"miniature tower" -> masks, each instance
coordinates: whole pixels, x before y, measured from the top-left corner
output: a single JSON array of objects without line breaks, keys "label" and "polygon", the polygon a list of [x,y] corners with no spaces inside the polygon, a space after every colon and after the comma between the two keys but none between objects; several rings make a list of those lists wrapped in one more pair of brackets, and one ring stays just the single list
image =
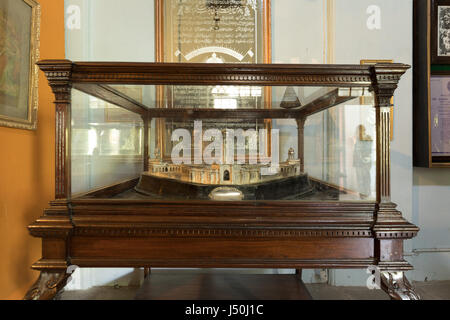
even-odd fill
[{"label": "miniature tower", "polygon": [[295,150],[291,147],[288,151],[288,157],[287,161],[290,162],[292,162],[296,160],[294,157],[295,155]]}]

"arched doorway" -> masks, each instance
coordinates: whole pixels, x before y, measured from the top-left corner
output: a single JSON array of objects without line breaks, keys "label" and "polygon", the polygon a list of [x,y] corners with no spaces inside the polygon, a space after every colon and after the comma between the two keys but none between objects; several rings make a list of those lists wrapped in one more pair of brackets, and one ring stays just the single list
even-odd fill
[{"label": "arched doorway", "polygon": [[230,181],[230,172],[227,170],[225,170],[223,176],[223,180],[226,181]]}]

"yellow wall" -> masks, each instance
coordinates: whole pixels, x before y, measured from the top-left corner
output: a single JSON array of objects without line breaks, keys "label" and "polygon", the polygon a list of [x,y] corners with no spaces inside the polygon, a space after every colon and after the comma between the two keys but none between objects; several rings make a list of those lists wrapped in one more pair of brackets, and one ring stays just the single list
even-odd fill
[{"label": "yellow wall", "polygon": [[[38,273],[30,269],[31,264],[40,258],[41,252],[40,240],[31,237],[25,227],[41,215],[43,210],[54,196],[54,97],[48,85],[44,75],[40,71],[39,84],[39,96],[38,129],[34,131],[20,130],[0,127],[0,299],[22,299],[29,286],[38,278]],[[41,19],[41,59],[61,59],[65,57],[64,46],[64,1],[56,0],[38,0],[41,5],[42,14]]]}]

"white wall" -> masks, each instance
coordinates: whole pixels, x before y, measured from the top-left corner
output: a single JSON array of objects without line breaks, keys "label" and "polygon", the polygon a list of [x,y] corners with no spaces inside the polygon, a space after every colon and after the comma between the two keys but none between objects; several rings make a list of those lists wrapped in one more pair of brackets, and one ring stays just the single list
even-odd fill
[{"label": "white wall", "polygon": [[[66,58],[76,61],[84,60],[97,61],[117,61],[152,62],[155,58],[154,33],[154,1],[142,0],[69,0],[65,0],[66,16]],[[80,29],[67,29],[67,22],[71,15],[67,13],[71,6],[79,7],[81,15]]]},{"label": "white wall", "polygon": [[[142,0],[65,0],[66,18],[66,58],[75,61],[124,61],[151,62],[155,60],[154,37],[154,1]],[[67,290],[76,289],[86,289],[92,286],[97,286],[118,284],[123,286],[130,285],[137,285],[142,278],[142,270],[135,270],[131,268],[113,269],[79,269],[74,273],[72,282],[67,286]],[[72,14],[67,12],[71,6],[76,6],[75,9],[79,8],[80,14],[80,28],[71,29],[67,28],[67,21]]]},{"label": "white wall", "polygon": [[[450,279],[450,256],[449,252],[450,244],[450,169],[440,169],[414,168],[413,173],[413,220],[421,229],[418,235],[413,241],[412,248],[419,253],[408,257],[408,261],[415,266],[415,270],[413,273],[413,278],[419,281]],[[433,250],[437,252],[419,252]]]},{"label": "white wall", "polygon": [[[361,59],[391,59],[395,61],[412,65],[412,0],[336,0],[336,63],[351,63],[358,64]],[[402,78],[394,98],[394,138],[391,145],[391,165],[392,201],[398,204],[398,208],[407,220],[412,221],[412,186],[413,182],[412,171],[412,70],[409,70]],[[332,283],[339,285],[353,285],[357,283],[362,285],[367,276],[364,271],[348,271],[340,270],[331,275]],[[380,29],[369,30],[367,23],[370,16],[367,12],[368,6],[376,5],[380,10]],[[406,248],[411,248],[411,241],[406,241]]]},{"label": "white wall", "polygon": [[[392,143],[392,198],[407,219],[422,228],[417,239],[406,242],[405,251],[410,252],[415,248],[449,248],[450,173],[450,169],[412,169],[412,70],[402,78],[395,96],[394,123],[394,139]],[[66,5],[75,4],[81,6],[82,22],[80,30],[67,30],[66,51],[67,58],[77,60],[103,60],[154,61],[154,23],[153,2],[146,0],[131,0],[127,1],[113,0],[66,0]],[[392,59],[396,62],[412,64],[412,0],[335,0],[334,57],[335,63],[359,64],[361,59]],[[327,34],[326,0],[272,0],[273,62],[300,63],[323,63],[330,56],[329,37],[334,35]],[[450,279],[449,252],[418,254],[408,258],[417,269],[408,276],[415,280]],[[365,271],[337,270],[329,273],[330,282],[337,285],[364,285],[367,278]],[[366,10],[373,5],[380,9],[380,29],[368,30],[367,22],[371,15]],[[96,285],[105,284],[132,270],[128,269],[119,275],[116,271],[97,271],[103,274],[103,282],[89,282]],[[306,282],[317,281],[317,273],[308,270],[304,275]]]}]

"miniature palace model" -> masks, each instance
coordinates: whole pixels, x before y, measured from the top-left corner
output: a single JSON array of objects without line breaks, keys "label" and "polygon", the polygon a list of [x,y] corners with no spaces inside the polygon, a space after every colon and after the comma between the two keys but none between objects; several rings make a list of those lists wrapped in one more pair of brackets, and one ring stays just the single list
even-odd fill
[{"label": "miniature palace model", "polygon": [[[148,63],[107,62],[73,62],[66,60],[45,60],[38,63],[55,94],[56,128],[55,198],[42,216],[28,227],[31,235],[42,239],[42,258],[31,267],[41,272],[39,278],[26,295],[25,299],[51,299],[65,286],[73,266],[84,268],[108,267],[161,268],[273,268],[300,269],[317,268],[331,269],[355,268],[375,270],[382,289],[393,299],[419,299],[403,273],[413,268],[403,257],[403,242],[416,236],[419,229],[404,219],[391,200],[390,159],[390,117],[391,101],[401,77],[410,67],[402,64],[348,65]],[[255,149],[248,140],[235,147],[221,137],[226,130],[244,128],[248,133],[267,131],[270,138],[255,140],[259,147]],[[203,120],[204,130],[196,133],[194,125]],[[182,152],[174,152],[185,145]],[[180,162],[173,155],[183,157]],[[203,161],[195,160],[199,154]]]},{"label": "miniature palace model", "polygon": [[[196,199],[206,198],[214,199],[211,193],[220,190],[237,192],[241,195],[240,200],[251,200],[274,199],[306,193],[312,191],[305,174],[301,174],[300,160],[294,158],[294,151],[291,147],[287,160],[279,164],[279,168],[272,175],[262,175],[261,170],[271,166],[266,164],[214,164],[210,166],[200,165],[178,165],[157,159],[149,161],[149,171],[143,173],[136,189],[140,193],[155,193]],[[220,188],[220,186],[234,186],[234,188]],[[227,200],[223,193],[219,200]]]},{"label": "miniature palace model", "polygon": [[225,165],[217,164],[210,167],[199,165],[179,165],[173,164],[160,160],[149,160],[149,170],[147,174],[161,177],[177,179],[182,181],[200,184],[227,185],[240,185],[251,184],[275,180],[286,177],[290,177],[300,175],[300,160],[294,158],[294,150],[291,148],[286,162],[282,163],[280,168],[276,174],[264,176],[261,175],[261,168],[269,165],[239,165],[241,164]]}]

